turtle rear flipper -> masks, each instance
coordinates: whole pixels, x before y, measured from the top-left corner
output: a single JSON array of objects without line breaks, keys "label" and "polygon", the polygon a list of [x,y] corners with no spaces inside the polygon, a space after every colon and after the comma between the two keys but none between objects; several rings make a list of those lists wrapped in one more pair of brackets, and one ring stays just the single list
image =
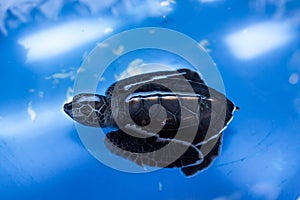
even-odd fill
[{"label": "turtle rear flipper", "polygon": [[199,164],[181,168],[181,171],[187,176],[191,176],[195,174],[199,171],[200,171],[208,167],[212,162],[219,154],[221,146],[221,143],[222,137],[219,137],[218,141],[217,142],[214,146],[212,150],[205,156],[204,157],[204,161]]}]

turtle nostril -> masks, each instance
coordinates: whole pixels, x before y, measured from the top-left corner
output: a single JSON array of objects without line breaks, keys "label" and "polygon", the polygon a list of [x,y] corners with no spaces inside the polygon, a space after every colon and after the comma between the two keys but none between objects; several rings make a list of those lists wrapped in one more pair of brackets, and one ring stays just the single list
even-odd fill
[{"label": "turtle nostril", "polygon": [[64,111],[68,113],[71,111],[72,111],[72,104],[70,103],[66,103],[64,106]]}]

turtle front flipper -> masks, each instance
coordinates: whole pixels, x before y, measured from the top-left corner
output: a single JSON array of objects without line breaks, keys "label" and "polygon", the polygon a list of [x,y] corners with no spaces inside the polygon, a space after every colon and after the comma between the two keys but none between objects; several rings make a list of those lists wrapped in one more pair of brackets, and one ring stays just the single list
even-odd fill
[{"label": "turtle front flipper", "polygon": [[201,77],[198,72],[185,68],[181,68],[183,69],[178,69],[177,71],[182,74],[185,78],[186,79],[190,81],[196,82],[198,83],[205,84],[204,80]]},{"label": "turtle front flipper", "polygon": [[[201,151],[193,145],[180,141],[175,140],[177,139],[160,138],[159,135],[155,135],[145,138],[138,138],[130,135],[126,133],[121,130],[116,130],[118,131],[113,131],[107,134],[106,137],[105,143],[108,149],[113,153],[124,158],[132,161],[141,166],[148,166],[164,168],[184,167],[185,166],[194,165],[197,163],[201,162],[203,157]],[[176,152],[184,152],[180,155],[177,155]]]}]

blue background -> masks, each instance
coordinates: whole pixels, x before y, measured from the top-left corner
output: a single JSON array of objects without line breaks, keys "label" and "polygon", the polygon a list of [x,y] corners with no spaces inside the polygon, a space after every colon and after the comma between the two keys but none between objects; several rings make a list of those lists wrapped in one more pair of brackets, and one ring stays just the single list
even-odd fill
[{"label": "blue background", "polygon": [[[126,0],[120,1],[110,0],[101,2],[92,0],[72,1],[55,0],[45,1],[41,0],[33,1],[24,0],[16,2],[8,0],[0,3],[0,81],[0,199],[167,199],[299,199],[300,193],[300,155],[300,82],[300,47],[299,43],[300,11],[300,2],[296,0],[287,1],[255,0],[244,1],[232,0],[216,0],[158,1]],[[210,168],[190,178],[185,178],[178,169],[164,169],[149,173],[137,174],[124,173],[107,167],[91,156],[82,144],[77,134],[73,121],[63,113],[62,108],[71,92],[78,68],[91,50],[100,42],[112,35],[128,29],[146,26],[152,26],[168,28],[184,33],[198,42],[205,40],[209,43],[206,48],[210,49],[209,53],[218,67],[224,82],[227,96],[241,108],[228,128],[225,132],[221,154]],[[68,23],[77,23],[77,28],[61,41],[54,51],[49,48],[54,44],[53,40],[57,35],[50,34],[41,41],[30,42],[27,46],[21,41],[38,33],[58,27],[65,31]],[[122,68],[112,67],[102,81],[99,88],[105,90],[124,69],[124,64]],[[79,39],[86,38],[83,42],[64,51],[70,35],[80,35],[71,42],[76,43]],[[233,40],[228,40],[229,35],[242,32],[242,40],[235,36]],[[82,28],[87,21],[96,23],[87,29]],[[43,46],[36,53],[28,53],[39,45]],[[159,59],[165,55],[157,52],[154,57]],[[112,28],[100,33],[96,31],[108,27]],[[242,49],[238,45],[246,43],[246,51]],[[89,37],[88,32],[96,32],[95,37]],[[42,50],[46,52],[44,58],[38,55]],[[268,49],[257,52],[269,45]],[[267,42],[268,38],[272,38],[271,43]],[[125,59],[128,66],[129,61]]]}]

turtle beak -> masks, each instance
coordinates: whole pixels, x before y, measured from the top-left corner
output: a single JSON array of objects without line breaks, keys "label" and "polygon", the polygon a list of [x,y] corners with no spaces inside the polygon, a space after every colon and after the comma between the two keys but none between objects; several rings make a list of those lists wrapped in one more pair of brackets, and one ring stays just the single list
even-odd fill
[{"label": "turtle beak", "polygon": [[72,109],[72,102],[64,104],[64,112],[72,118],[73,118]]}]

